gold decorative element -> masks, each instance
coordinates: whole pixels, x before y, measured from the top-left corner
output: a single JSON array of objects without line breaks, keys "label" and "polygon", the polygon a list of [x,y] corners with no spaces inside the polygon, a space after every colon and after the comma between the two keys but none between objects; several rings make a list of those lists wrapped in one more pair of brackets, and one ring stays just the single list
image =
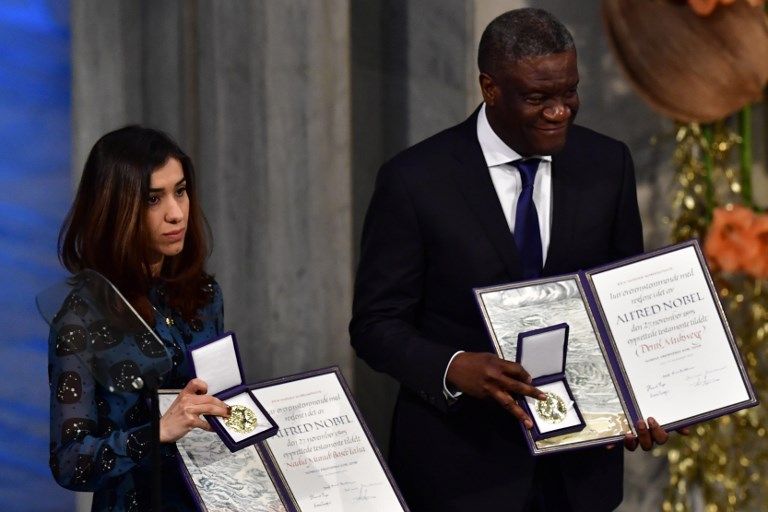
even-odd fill
[{"label": "gold decorative element", "polygon": [[740,196],[734,189],[739,188],[741,174],[737,166],[732,163],[734,148],[741,143],[742,137],[724,121],[711,125],[702,125],[695,123],[679,125],[675,136],[677,144],[674,154],[680,188],[676,193],[673,200],[673,209],[676,213],[676,218],[672,222],[672,241],[677,243],[694,238],[704,239],[716,204],[716,198],[723,198],[728,203],[738,200]]},{"label": "gold decorative element", "polygon": [[563,421],[567,414],[567,407],[565,402],[557,393],[547,392],[544,400],[536,401],[535,408],[536,412],[540,418],[550,423],[559,423]]},{"label": "gold decorative element", "polygon": [[539,449],[543,449],[551,447],[572,444],[580,442],[593,440],[601,437],[622,436],[627,433],[631,432],[627,419],[623,412],[604,412],[600,413],[585,411],[581,411],[586,427],[579,431],[538,440],[536,444]]},{"label": "gold decorative element", "polygon": [[[768,254],[753,238],[761,240],[765,230],[759,216],[738,204],[751,205],[749,162],[736,167],[732,150],[737,147],[744,152],[748,132],[741,128],[741,136],[732,129],[732,119],[709,125],[692,124],[679,127],[677,137],[678,146],[675,155],[680,186],[674,201],[677,217],[672,223],[672,240],[678,242],[694,237],[707,238],[705,253],[713,269],[712,276],[745,365],[758,396],[768,396],[768,352],[765,348],[768,341],[768,282],[762,278]],[[704,499],[704,512],[738,512],[764,509],[768,499],[768,452],[765,448],[767,441],[768,407],[761,405],[697,425],[693,428],[690,436],[673,436],[667,444],[654,453],[665,453],[669,463],[670,478],[662,508],[663,512],[693,512],[697,495]]]},{"label": "gold decorative element", "polygon": [[240,433],[251,433],[257,426],[258,422],[255,413],[248,407],[240,405],[233,405],[231,409],[229,417],[224,420],[224,424],[231,429]]},{"label": "gold decorative element", "polygon": [[150,303],[151,307],[155,310],[155,312],[163,318],[167,326],[170,327],[174,325],[175,323],[172,317],[164,314],[160,312],[160,311],[155,305]]},{"label": "gold decorative element", "polygon": [[[669,464],[670,479],[662,509],[665,512],[689,512],[695,510],[692,498],[694,489],[698,488],[704,500],[706,512],[737,512],[763,510],[768,500],[768,457],[766,429],[768,425],[768,409],[762,405],[697,425],[689,437],[674,436],[666,446],[666,453]],[[768,396],[768,352],[765,348],[768,337],[768,287],[766,281],[740,274],[714,274],[714,278],[735,337],[751,380],[758,396]]]}]

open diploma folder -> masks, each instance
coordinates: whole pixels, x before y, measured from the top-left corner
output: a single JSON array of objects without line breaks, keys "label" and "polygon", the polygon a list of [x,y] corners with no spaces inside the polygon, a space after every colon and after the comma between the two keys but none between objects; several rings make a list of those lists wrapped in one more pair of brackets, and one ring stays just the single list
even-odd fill
[{"label": "open diploma folder", "polygon": [[[199,509],[208,512],[252,511],[259,512],[305,512],[321,510],[348,512],[408,512],[407,507],[364,421],[338,368],[332,367],[247,386],[250,391],[280,427],[277,434],[232,453],[216,433],[195,429],[176,442],[183,474]],[[160,394],[160,408],[164,413],[178,394],[177,390],[162,390]]]},{"label": "open diploma folder", "polygon": [[697,242],[690,241],[595,269],[561,276],[478,289],[474,292],[499,357],[515,361],[519,334],[566,322],[570,328],[565,373],[586,425],[581,431],[537,440],[527,430],[525,435],[533,455],[620,442],[627,432],[634,432],[637,419],[653,417],[667,430],[681,428],[758,404]]}]

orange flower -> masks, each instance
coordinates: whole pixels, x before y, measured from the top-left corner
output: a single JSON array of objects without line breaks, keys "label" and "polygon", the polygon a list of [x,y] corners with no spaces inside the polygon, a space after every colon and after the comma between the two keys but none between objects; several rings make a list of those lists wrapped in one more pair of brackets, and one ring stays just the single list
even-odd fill
[{"label": "orange flower", "polygon": [[755,277],[762,279],[768,278],[768,215],[756,215],[747,233],[745,251],[742,258],[744,270]]},{"label": "orange flower", "polygon": [[[737,0],[687,0],[688,4],[695,13],[700,16],[708,16],[716,9],[718,5],[732,5]],[[746,0],[751,6],[756,7],[762,5],[765,0]]]},{"label": "orange flower", "polygon": [[694,11],[694,12],[700,16],[707,16],[711,14],[717,6],[720,0],[688,0],[688,4]]},{"label": "orange flower", "polygon": [[708,232],[704,246],[704,251],[713,270],[722,270],[728,272],[736,272],[744,269],[742,258],[745,252],[745,241],[754,219],[754,215],[751,210],[742,206],[733,206],[728,208],[718,208],[714,210],[713,220]]}]

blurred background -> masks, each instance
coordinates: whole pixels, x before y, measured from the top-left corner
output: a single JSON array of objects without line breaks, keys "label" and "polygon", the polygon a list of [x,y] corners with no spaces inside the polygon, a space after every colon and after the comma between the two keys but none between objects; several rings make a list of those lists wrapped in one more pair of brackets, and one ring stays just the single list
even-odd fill
[{"label": "blurred background", "polygon": [[[742,225],[711,222],[743,207],[758,224],[768,203],[766,163],[767,116],[763,100],[768,68],[768,43],[763,1],[536,0],[0,0],[0,303],[0,502],[4,511],[71,511],[88,501],[56,486],[48,469],[47,327],[34,310],[34,295],[64,274],[56,258],[56,238],[88,150],[101,134],[132,122],[160,128],[175,137],[196,163],[204,207],[214,235],[214,251],[209,266],[224,290],[226,328],[237,331],[248,379],[253,381],[330,365],[340,365],[381,448],[385,451],[396,384],[355,359],[347,334],[360,229],[379,164],[409,145],[465,119],[480,103],[475,60],[480,33],[491,19],[510,8],[533,6],[550,10],[568,26],[577,41],[581,79],[579,123],[626,142],[634,155],[647,249],[695,236],[703,239],[715,226],[741,234]],[[692,438],[651,453],[627,454],[624,511],[763,510],[768,499],[762,475],[768,467],[762,409],[701,426]],[[747,263],[714,268],[733,325],[759,393],[765,378],[766,269]],[[755,233],[755,243],[768,243],[768,230]]]}]

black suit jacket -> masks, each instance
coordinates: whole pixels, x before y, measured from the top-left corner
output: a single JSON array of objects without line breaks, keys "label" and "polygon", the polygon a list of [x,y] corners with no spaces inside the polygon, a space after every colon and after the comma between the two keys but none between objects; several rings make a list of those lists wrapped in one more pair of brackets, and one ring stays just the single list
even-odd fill
[{"label": "black suit jacket", "polygon": [[[468,120],[407,149],[381,167],[363,229],[361,257],[356,280],[353,317],[349,330],[356,353],[375,369],[390,374],[402,384],[392,424],[390,466],[412,510],[518,510],[531,488],[536,460],[529,455],[517,421],[496,404],[463,397],[450,407],[442,394],[443,376],[450,358],[457,351],[494,351],[473,296],[473,288],[516,281],[522,278],[518,253],[494,188],[476,135],[477,111]],[[550,245],[543,272],[545,276],[574,272],[642,252],[642,235],[631,156],[624,144],[582,127],[571,127],[565,148],[552,159],[553,212]],[[622,499],[623,450],[600,448],[549,456],[564,480],[552,492],[561,492],[574,510],[612,510]]]}]

